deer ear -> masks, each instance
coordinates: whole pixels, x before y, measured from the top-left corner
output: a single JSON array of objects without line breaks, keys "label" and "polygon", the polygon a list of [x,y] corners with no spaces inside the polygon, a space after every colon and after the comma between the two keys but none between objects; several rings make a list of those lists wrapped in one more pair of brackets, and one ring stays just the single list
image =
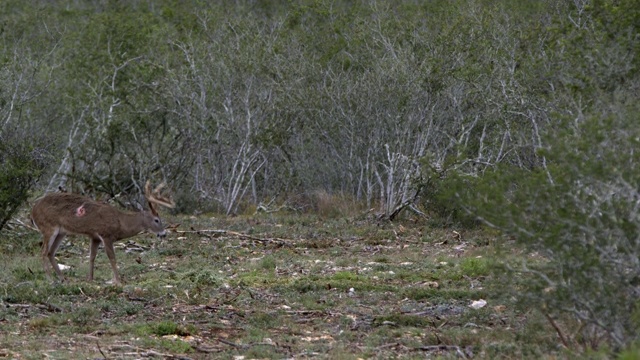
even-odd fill
[{"label": "deer ear", "polygon": [[159,216],[157,210],[155,206],[155,204],[150,201],[148,201],[148,205],[151,213],[155,216]]}]

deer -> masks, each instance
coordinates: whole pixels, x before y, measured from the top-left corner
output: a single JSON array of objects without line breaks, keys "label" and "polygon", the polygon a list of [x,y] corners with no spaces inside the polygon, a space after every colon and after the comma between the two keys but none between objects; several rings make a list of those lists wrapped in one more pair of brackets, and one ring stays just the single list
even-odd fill
[{"label": "deer", "polygon": [[42,260],[46,276],[51,277],[50,269],[47,265],[47,259],[61,282],[65,280],[57,262],[55,256],[59,246],[67,234],[87,236],[91,240],[90,248],[88,281],[93,281],[95,259],[99,245],[102,243],[112,268],[114,285],[121,285],[121,280],[118,273],[113,243],[131,237],[146,231],[154,233],[159,237],[166,237],[166,231],[158,213],[158,205],[170,208],[174,207],[173,201],[169,198],[163,197],[159,192],[165,184],[161,184],[152,191],[148,180],[144,189],[149,211],[129,212],[122,211],[108,204],[96,201],[83,195],[71,193],[50,193],[37,200],[32,209],[31,218],[34,225],[43,236]]}]

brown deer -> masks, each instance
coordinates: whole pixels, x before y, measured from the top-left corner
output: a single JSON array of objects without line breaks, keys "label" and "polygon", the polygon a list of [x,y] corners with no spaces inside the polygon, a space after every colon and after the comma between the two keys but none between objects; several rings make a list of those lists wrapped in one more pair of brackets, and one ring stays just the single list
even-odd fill
[{"label": "brown deer", "polygon": [[31,217],[34,224],[43,236],[43,244],[42,259],[45,272],[50,277],[50,270],[47,265],[47,258],[60,279],[64,281],[64,277],[55,258],[56,252],[64,237],[68,234],[86,235],[91,239],[90,252],[90,267],[88,277],[89,282],[93,280],[94,262],[99,244],[103,244],[113,271],[113,285],[121,284],[118,274],[113,244],[116,241],[131,237],[143,231],[150,231],[161,237],[165,236],[166,232],[157,212],[157,205],[173,208],[174,204],[169,198],[162,197],[159,192],[163,184],[152,191],[148,181],[145,186],[145,194],[150,210],[133,213],[124,212],[104,203],[100,203],[82,195],[69,193],[51,193],[38,200],[33,207]]}]

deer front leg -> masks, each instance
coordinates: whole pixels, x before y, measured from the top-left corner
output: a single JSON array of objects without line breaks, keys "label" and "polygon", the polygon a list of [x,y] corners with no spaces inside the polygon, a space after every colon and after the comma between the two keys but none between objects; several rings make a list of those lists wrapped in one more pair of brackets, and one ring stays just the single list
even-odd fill
[{"label": "deer front leg", "polygon": [[[62,281],[66,280],[63,275],[55,258],[55,255],[59,246],[66,235],[66,234],[60,231],[60,229],[55,229],[52,234],[48,237],[45,251],[43,255],[47,257],[58,277]],[[45,271],[49,274],[48,270],[45,265]]]},{"label": "deer front leg", "polygon": [[111,264],[111,265],[113,272],[113,284],[116,285],[121,285],[121,282],[118,273],[113,244],[113,240],[109,239],[103,239],[104,248],[107,255]]},{"label": "deer front leg", "polygon": [[100,244],[102,241],[100,237],[92,237],[91,239],[90,250],[90,256],[89,261],[90,259],[89,268],[89,273],[87,279],[89,281],[93,281],[94,269],[94,263],[97,253],[98,248]]},{"label": "deer front leg", "polygon": [[64,238],[66,234],[58,227],[51,230],[43,235],[42,254],[42,263],[44,266],[44,270],[48,277],[50,278],[51,272],[47,266],[47,257],[51,265],[56,272],[60,281],[64,281],[64,276],[61,271],[56,260],[56,251],[58,251],[58,247]]}]

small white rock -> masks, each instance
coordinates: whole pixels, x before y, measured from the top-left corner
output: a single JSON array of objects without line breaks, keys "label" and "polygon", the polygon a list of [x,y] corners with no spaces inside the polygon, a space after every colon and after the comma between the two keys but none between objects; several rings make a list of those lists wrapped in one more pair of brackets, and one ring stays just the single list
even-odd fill
[{"label": "small white rock", "polygon": [[481,299],[480,300],[474,301],[471,303],[470,307],[477,310],[478,309],[485,307],[487,304],[487,302],[485,300]]}]

